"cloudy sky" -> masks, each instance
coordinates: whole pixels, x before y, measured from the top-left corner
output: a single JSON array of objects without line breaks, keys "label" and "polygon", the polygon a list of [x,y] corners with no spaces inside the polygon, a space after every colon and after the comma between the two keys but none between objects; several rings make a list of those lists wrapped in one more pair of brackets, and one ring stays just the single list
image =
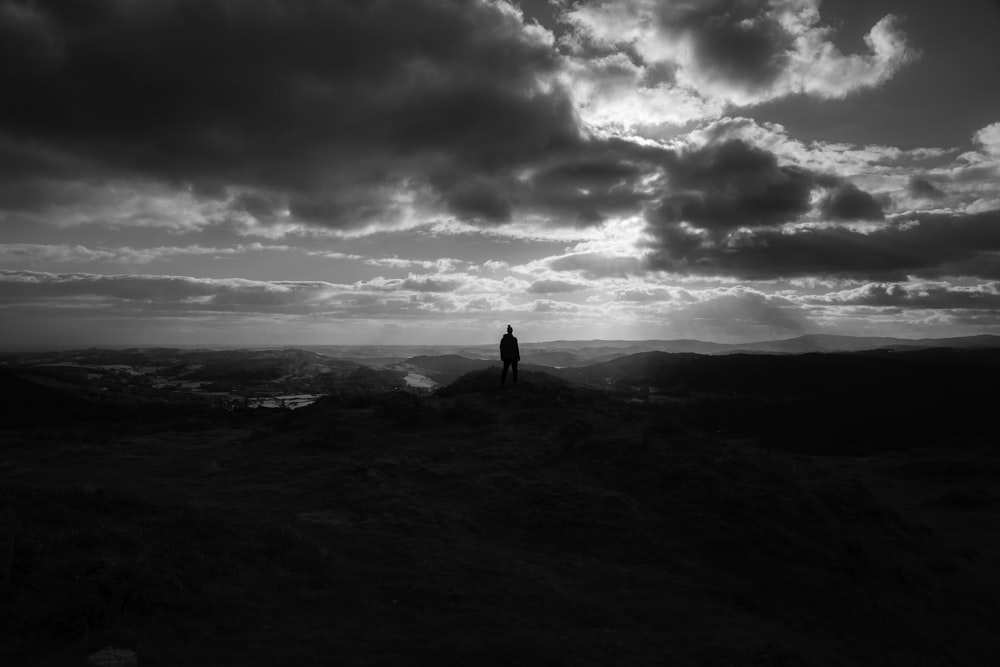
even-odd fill
[{"label": "cloudy sky", "polygon": [[693,338],[729,342],[825,333],[931,336],[1000,332],[1000,1],[974,0],[0,0],[0,345],[479,343],[495,341],[509,321],[523,341],[583,338]]}]

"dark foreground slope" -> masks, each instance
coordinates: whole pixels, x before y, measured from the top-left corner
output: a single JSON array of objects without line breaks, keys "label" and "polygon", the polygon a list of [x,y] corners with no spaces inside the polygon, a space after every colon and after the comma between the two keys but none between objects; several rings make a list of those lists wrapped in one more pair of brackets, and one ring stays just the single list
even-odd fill
[{"label": "dark foreground slope", "polygon": [[987,665],[1000,651],[999,549],[986,536],[997,534],[999,500],[988,483],[1000,472],[999,452],[977,439],[871,457],[804,457],[729,442],[661,416],[662,407],[625,401],[526,373],[519,387],[500,390],[490,369],[463,378],[449,391],[423,398],[399,392],[318,403],[297,412],[261,411],[194,431],[129,424],[96,430],[81,422],[6,430],[0,436],[1,557],[0,653],[7,665],[83,665],[89,652],[110,644],[136,649],[143,665],[395,665],[405,664],[744,665]]},{"label": "dark foreground slope", "polygon": [[843,454],[911,447],[917,442],[932,443],[943,438],[959,436],[990,438],[997,436],[995,383],[1000,371],[1000,349],[974,350],[939,349],[908,352],[820,353],[790,356],[739,354],[724,356],[648,352],[585,367],[554,371],[566,380],[604,389],[608,393],[661,403],[661,411],[688,427],[710,430],[732,437],[750,437],[767,446],[805,453]]}]

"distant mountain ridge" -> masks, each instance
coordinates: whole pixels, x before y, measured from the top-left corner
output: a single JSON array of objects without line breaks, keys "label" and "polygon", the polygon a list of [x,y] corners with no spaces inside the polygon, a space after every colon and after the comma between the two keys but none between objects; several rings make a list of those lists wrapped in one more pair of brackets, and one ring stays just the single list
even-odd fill
[{"label": "distant mountain ridge", "polygon": [[718,343],[692,339],[644,340],[639,341],[617,340],[562,340],[520,344],[523,349],[545,349],[588,350],[605,349],[622,351],[627,354],[650,351],[705,354],[722,354],[744,352],[799,353],[833,351],[854,351],[883,349],[887,347],[913,349],[942,348],[973,349],[1000,347],[1000,335],[986,334],[960,337],[911,339],[892,337],[864,337],[830,334],[808,334],[792,338],[742,343]]},{"label": "distant mountain ridge", "polygon": [[880,391],[893,382],[892,390],[904,395],[913,387],[933,381],[965,391],[971,386],[983,386],[994,376],[1000,360],[1000,348],[976,349],[926,348],[900,350],[896,354],[884,349],[847,352],[811,352],[800,355],[739,353],[730,355],[707,355],[653,351],[623,356],[613,360],[580,367],[552,370],[561,378],[577,383],[639,385],[662,388],[679,386],[717,391],[742,391],[752,393],[765,387],[786,388],[794,392],[810,387],[812,392],[859,395],[878,385]]},{"label": "distant mountain ridge", "polygon": [[[939,348],[970,349],[1000,348],[1000,336],[987,334],[961,337],[908,339],[893,337],[864,337],[830,334],[809,334],[792,338],[742,343],[723,343],[685,339],[661,340],[657,339],[639,340],[561,340],[520,343],[523,360],[542,365],[556,367],[578,367],[611,360],[629,355],[649,352],[688,353],[704,355],[718,355],[744,353],[771,354],[802,354],[818,352],[854,352],[885,349],[912,350]],[[496,346],[483,346],[448,347],[450,354],[462,355],[468,358],[493,359],[499,358]]]},{"label": "distant mountain ridge", "polygon": [[[869,337],[831,334],[808,334],[791,338],[739,343],[723,343],[690,339],[605,340],[600,339],[529,341],[523,337],[519,342],[524,360],[539,364],[558,367],[586,365],[630,354],[654,351],[716,355],[749,352],[780,354],[838,351],[847,352],[890,348],[904,350],[936,348],[975,349],[1000,348],[1000,335],[984,334],[958,337],[932,338]],[[85,355],[94,363],[152,364],[151,357],[183,354],[190,361],[200,356],[221,360],[228,352],[254,353],[262,357],[273,356],[303,361],[318,361],[331,358],[366,366],[388,366],[411,359],[455,355],[468,359],[499,360],[498,344],[491,343],[475,345],[448,344],[404,345],[289,345],[230,347],[142,347],[71,349],[40,352],[0,352],[0,364],[18,363],[27,358],[72,359],[72,355]]]},{"label": "distant mountain ridge", "polygon": [[[524,368],[551,371],[562,369],[582,369],[637,355],[652,353],[712,356],[740,354],[795,355],[818,353],[845,353],[884,350],[907,352],[934,349],[980,350],[993,348],[1000,349],[1000,336],[986,335],[946,338],[905,339],[890,337],[860,337],[826,334],[811,334],[788,339],[730,344],[700,341],[691,339],[627,341],[618,340],[552,341],[520,343]],[[405,359],[406,365],[419,370],[440,384],[446,385],[466,373],[482,369],[499,363],[498,350],[493,346],[469,346],[457,349],[449,345],[443,354],[425,354]],[[626,363],[642,364],[638,359]]]}]

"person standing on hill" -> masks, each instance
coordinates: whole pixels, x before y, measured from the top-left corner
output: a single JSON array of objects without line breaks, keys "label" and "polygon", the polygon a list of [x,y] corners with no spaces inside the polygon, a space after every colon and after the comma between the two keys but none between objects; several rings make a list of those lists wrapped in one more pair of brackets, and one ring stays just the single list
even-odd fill
[{"label": "person standing on hill", "polygon": [[500,342],[500,355],[503,362],[503,368],[501,376],[501,385],[505,384],[508,368],[512,369],[512,373],[513,383],[517,384],[517,365],[520,360],[517,338],[512,335],[513,330],[512,326],[508,325],[507,332],[502,338]]}]

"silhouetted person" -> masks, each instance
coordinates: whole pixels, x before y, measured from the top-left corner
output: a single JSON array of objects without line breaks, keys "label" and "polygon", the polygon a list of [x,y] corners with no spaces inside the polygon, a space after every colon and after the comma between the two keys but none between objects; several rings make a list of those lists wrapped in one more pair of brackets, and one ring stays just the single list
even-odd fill
[{"label": "silhouetted person", "polygon": [[505,382],[509,367],[512,371],[512,377],[515,384],[517,383],[517,365],[520,360],[519,350],[517,340],[512,334],[513,328],[508,324],[507,332],[502,338],[500,342],[500,355],[503,362],[503,368],[501,378],[501,384],[502,386]]}]

